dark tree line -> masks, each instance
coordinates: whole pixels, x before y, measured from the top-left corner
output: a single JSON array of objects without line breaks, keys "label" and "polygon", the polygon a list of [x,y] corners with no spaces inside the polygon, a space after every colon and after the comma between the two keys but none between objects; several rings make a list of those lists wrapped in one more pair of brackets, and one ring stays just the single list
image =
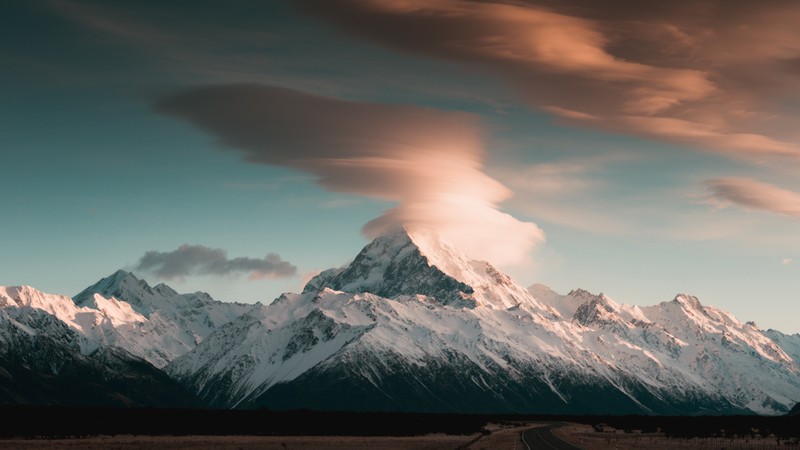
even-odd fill
[{"label": "dark tree line", "polygon": [[552,422],[572,422],[592,425],[596,431],[602,432],[614,429],[647,433],[660,432],[675,438],[773,436],[780,438],[800,438],[800,416],[596,416],[508,415],[491,415],[319,412],[314,411],[228,410],[200,409],[12,406],[0,406],[0,417],[4,417],[0,437],[56,437],[129,434],[138,435],[297,435],[404,436],[438,433],[464,435],[481,432],[487,423]]}]

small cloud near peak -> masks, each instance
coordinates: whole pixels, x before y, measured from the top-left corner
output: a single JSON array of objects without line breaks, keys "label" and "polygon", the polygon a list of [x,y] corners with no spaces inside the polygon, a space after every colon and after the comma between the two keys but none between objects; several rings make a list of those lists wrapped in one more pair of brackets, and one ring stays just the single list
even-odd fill
[{"label": "small cloud near peak", "polygon": [[228,258],[226,250],[198,245],[185,244],[174,250],[166,252],[152,250],[145,253],[139,260],[134,268],[139,271],[148,272],[162,279],[182,279],[187,276],[195,275],[232,276],[247,274],[249,280],[292,277],[297,274],[297,268],[274,253],[269,253],[263,258],[254,258],[244,257]]}]

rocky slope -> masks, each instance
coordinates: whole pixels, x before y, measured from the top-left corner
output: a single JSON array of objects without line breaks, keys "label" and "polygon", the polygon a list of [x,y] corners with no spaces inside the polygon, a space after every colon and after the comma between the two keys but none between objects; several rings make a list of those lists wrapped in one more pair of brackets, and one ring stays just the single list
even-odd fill
[{"label": "rocky slope", "polygon": [[0,309],[0,404],[54,405],[182,407],[203,405],[198,398],[149,363],[119,348],[102,346],[91,348],[86,346],[86,338],[55,316],[40,309],[26,306],[12,307],[6,306]]},{"label": "rocky slope", "polygon": [[248,311],[253,305],[216,301],[204,292],[180,294],[163,283],[152,287],[145,281],[136,278],[133,274],[120,270],[84,290],[73,298],[75,305],[92,310],[96,310],[107,316],[116,318],[113,332],[104,334],[102,344],[118,346],[150,362],[157,367],[162,367],[175,358],[191,350],[215,329]]},{"label": "rocky slope", "polygon": [[217,302],[204,293],[179,294],[164,284],[152,288],[145,282],[124,271],[119,271],[85,290],[73,300],[65,296],[44,293],[28,286],[0,286],[0,403],[94,405],[155,406],[203,406],[197,397],[172,379],[160,369],[174,358],[191,350],[216,328],[250,309],[252,305]]}]

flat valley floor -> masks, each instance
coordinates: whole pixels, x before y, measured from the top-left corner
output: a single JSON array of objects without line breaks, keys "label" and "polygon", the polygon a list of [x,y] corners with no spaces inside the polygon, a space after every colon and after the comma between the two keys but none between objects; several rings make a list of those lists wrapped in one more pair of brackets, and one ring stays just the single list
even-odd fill
[{"label": "flat valley floor", "polygon": [[563,440],[585,450],[664,450],[717,449],[774,450],[784,450],[800,448],[800,438],[783,439],[779,441],[773,437],[752,436],[732,438],[693,438],[685,439],[681,438],[667,437],[660,433],[625,433],[620,430],[612,430],[604,432],[597,432],[590,425],[569,424],[556,429],[552,432]]},{"label": "flat valley floor", "polygon": [[402,437],[306,436],[102,436],[82,438],[54,439],[10,439],[0,440],[0,449],[30,450],[37,449],[72,450],[94,449],[113,450],[155,450],[159,449],[172,450],[186,449],[193,450],[286,450],[337,449],[349,450],[394,449],[449,450],[458,449],[519,449],[523,447],[519,439],[520,432],[535,425],[531,424],[512,426],[501,426],[490,424],[487,428],[490,434],[476,434],[460,436],[434,434],[421,436]]},{"label": "flat valley floor", "polygon": [[454,449],[469,443],[474,436],[456,436],[434,435],[414,437],[323,437],[278,436],[272,437],[250,436],[105,436],[84,438],[56,439],[4,440],[0,441],[0,449],[16,449],[20,450],[35,449],[76,450],[86,449],[123,450],[154,450],[158,449],[173,450],[187,449],[192,450],[282,450],[286,449],[299,450],[307,450],[324,448],[361,450],[376,449],[423,449],[427,450]]},{"label": "flat valley floor", "polygon": [[[181,450],[282,450],[341,449],[345,450],[394,449],[448,450],[459,449],[482,450],[525,449],[520,440],[520,432],[543,424],[532,423],[518,424],[503,426],[492,424],[486,427],[490,434],[476,434],[461,436],[436,434],[410,437],[374,436],[363,437],[351,436],[132,436],[128,435],[59,439],[0,439],[0,450],[11,449],[25,450],[42,449],[69,450]],[[734,439],[720,438],[696,438],[688,439],[670,438],[658,433],[641,434],[637,433],[624,433],[620,430],[595,431],[590,425],[568,424],[553,431],[561,439],[585,450],[651,450],[727,449],[778,450],[800,447],[798,438],[778,441],[774,438],[742,437]]]}]

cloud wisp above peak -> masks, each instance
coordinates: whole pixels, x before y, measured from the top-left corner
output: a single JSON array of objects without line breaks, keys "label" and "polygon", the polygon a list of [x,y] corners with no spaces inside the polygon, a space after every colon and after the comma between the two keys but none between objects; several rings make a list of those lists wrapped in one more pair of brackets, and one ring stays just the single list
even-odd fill
[{"label": "cloud wisp above peak", "polygon": [[708,180],[703,183],[707,189],[709,201],[723,208],[732,204],[748,210],[761,210],[792,217],[800,218],[800,193],[789,190],[770,184],[747,178],[726,177]]},{"label": "cloud wisp above peak", "polygon": [[166,252],[154,251],[147,251],[139,260],[133,269],[151,273],[160,278],[168,280],[175,279],[182,279],[187,276],[197,275],[232,276],[247,274],[249,280],[284,278],[296,275],[298,269],[275,253],[269,253],[262,259],[245,257],[228,258],[226,250],[210,248],[205,246],[184,244],[172,251]]},{"label": "cloud wisp above peak", "polygon": [[711,0],[681,0],[664,4],[618,1],[605,2],[600,9],[594,1],[559,2],[540,0],[525,2],[462,0],[345,0],[333,3],[321,0],[295,0],[307,13],[327,20],[350,34],[402,51],[464,64],[501,78],[531,107],[549,112],[572,125],[635,135],[728,154],[739,157],[800,156],[794,124],[799,117],[787,113],[786,103],[796,102],[800,84],[796,75],[800,36],[795,25],[800,16],[800,8],[790,2],[775,0],[760,3]]},{"label": "cloud wisp above peak", "polygon": [[483,172],[484,146],[484,128],[478,117],[464,112],[445,111],[415,106],[348,101],[267,85],[239,84],[201,87],[162,97],[154,106],[157,111],[183,119],[216,137],[222,146],[240,151],[247,161],[290,168],[312,174],[322,186],[329,190],[397,202],[396,206],[365,225],[364,231],[370,238],[404,225],[410,231],[431,230],[472,256],[501,264],[525,263],[533,246],[544,238],[536,224],[520,221],[498,209],[498,205],[512,195],[507,188]]}]

